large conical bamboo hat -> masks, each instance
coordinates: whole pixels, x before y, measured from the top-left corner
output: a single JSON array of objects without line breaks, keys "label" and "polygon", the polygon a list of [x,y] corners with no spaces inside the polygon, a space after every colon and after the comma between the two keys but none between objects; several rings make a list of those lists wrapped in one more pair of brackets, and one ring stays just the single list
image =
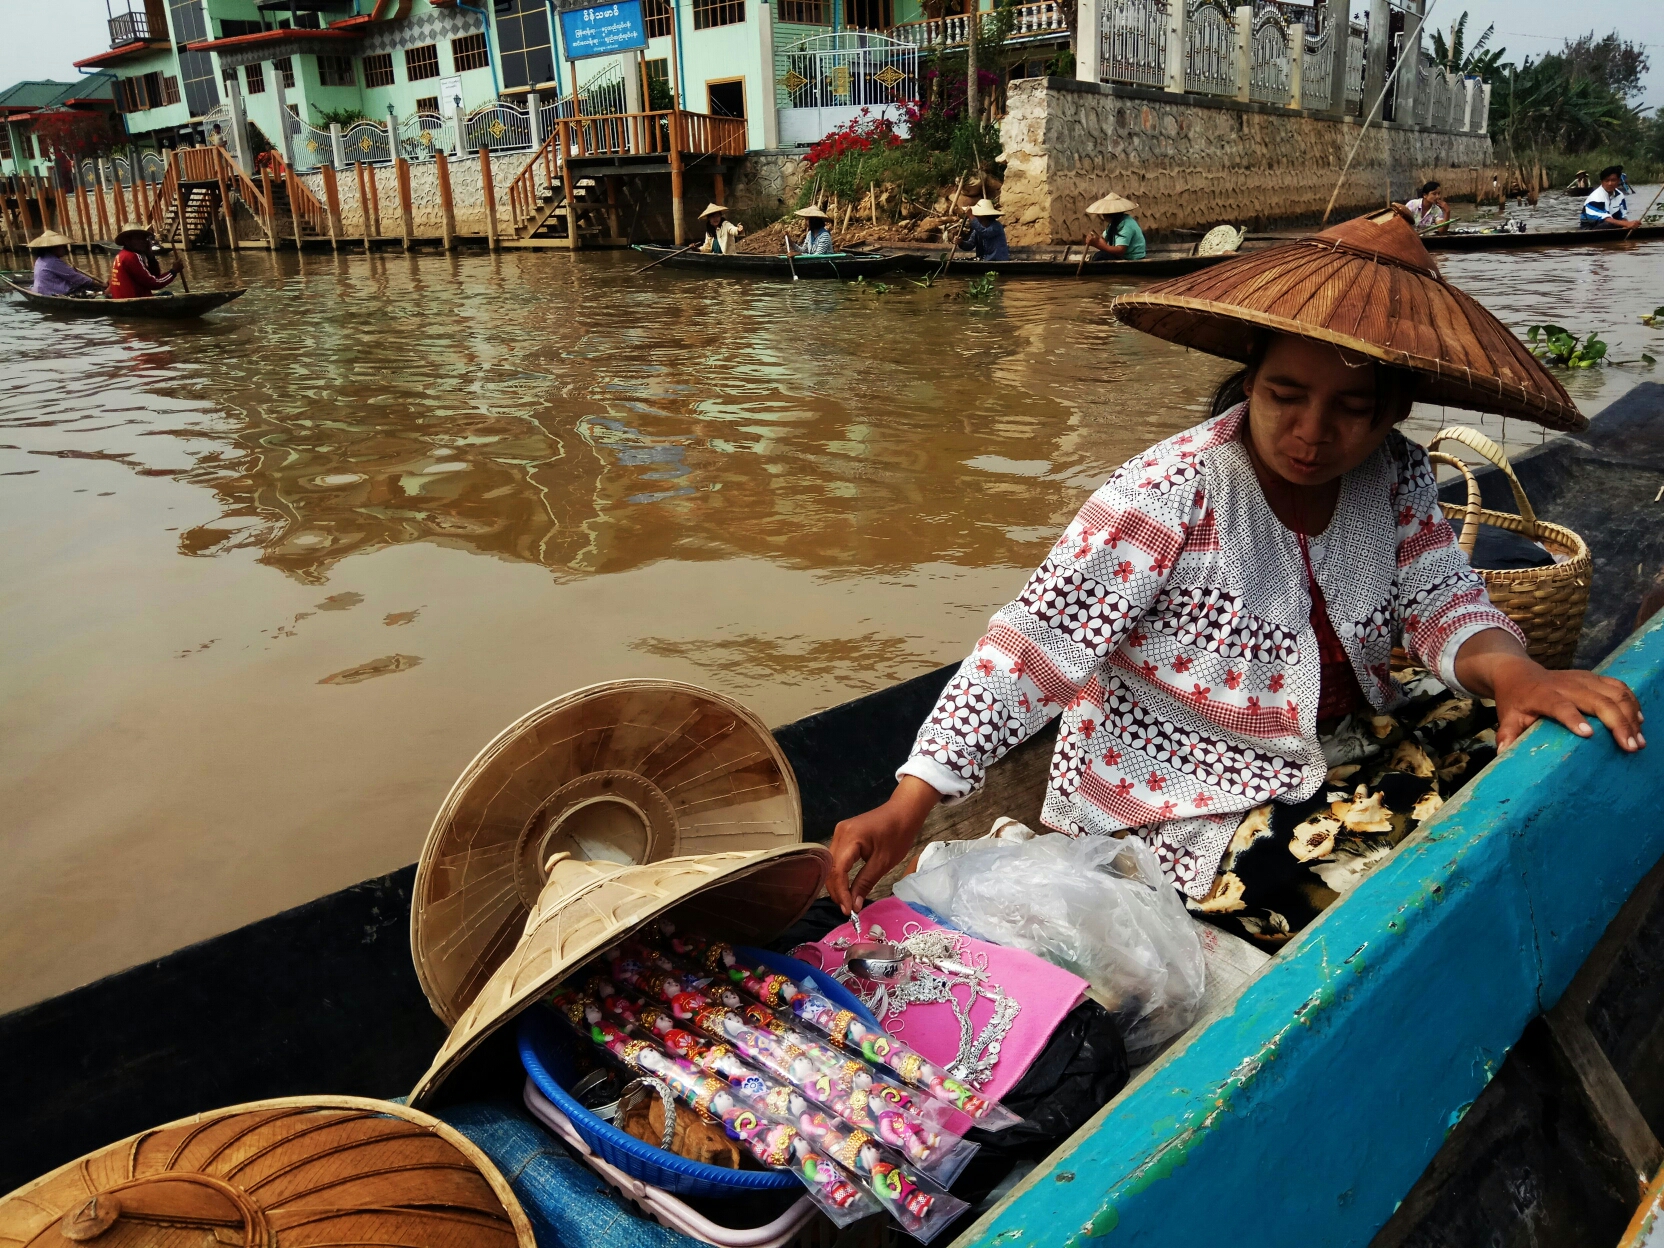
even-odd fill
[{"label": "large conical bamboo hat", "polygon": [[104,1147],[0,1198],[0,1243],[30,1248],[64,1248],[77,1241],[118,1248],[296,1248],[300,1246],[394,1244],[410,1248],[537,1248],[532,1227],[507,1182],[484,1153],[458,1132],[428,1114],[386,1102],[352,1097],[298,1097],[252,1103],[193,1116]]},{"label": "large conical bamboo hat", "polygon": [[1118,297],[1111,308],[1121,321],[1144,332],[1218,356],[1243,361],[1251,355],[1257,333],[1268,330],[1327,342],[1419,374],[1416,399],[1528,419],[1554,429],[1575,430],[1588,426],[1565,391],[1516,336],[1473,299],[1443,280],[1416,232],[1396,214],[1388,211],[1344,223],[1301,241],[1256,252]]},{"label": "large conical bamboo hat", "polygon": [[818,844],[802,844],[771,850],[702,855],[636,866],[558,857],[517,947],[475,996],[408,1099],[420,1105],[491,1034],[597,954],[625,940],[650,920],[668,915],[680,930],[696,931],[741,944],[764,944],[800,918],[820,891],[830,864],[830,850]]},{"label": "large conical bamboo hat", "polygon": [[772,848],[801,841],[801,804],[792,768],[765,725],[738,702],[695,686],[662,680],[625,680],[583,688],[535,709],[505,729],[465,769],[435,818],[419,862],[412,907],[412,952],[419,979],[434,1009],[448,1025],[456,1022],[479,988],[515,946],[547,880],[546,864],[554,854],[628,864],[710,852]]}]

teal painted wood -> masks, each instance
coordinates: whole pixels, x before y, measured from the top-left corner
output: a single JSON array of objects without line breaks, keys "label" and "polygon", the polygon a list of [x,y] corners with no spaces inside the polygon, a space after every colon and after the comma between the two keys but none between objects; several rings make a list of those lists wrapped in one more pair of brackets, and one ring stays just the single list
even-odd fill
[{"label": "teal painted wood", "polygon": [[[1365,1245],[1385,1222],[1533,1016],[1554,1003],[1633,888],[1664,851],[1664,738],[1637,757],[1621,754],[1601,727],[1586,741],[1553,724],[1540,724],[1249,985],[1233,1008],[1168,1056],[958,1242],[964,1245],[1185,1246],[1242,1240],[1259,1245]],[[1601,668],[1631,684],[1655,724],[1664,723],[1664,620],[1659,614]]]}]

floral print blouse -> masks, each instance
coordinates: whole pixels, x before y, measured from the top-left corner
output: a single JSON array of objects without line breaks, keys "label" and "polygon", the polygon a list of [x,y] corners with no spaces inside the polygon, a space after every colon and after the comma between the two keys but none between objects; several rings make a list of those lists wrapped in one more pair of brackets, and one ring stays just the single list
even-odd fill
[{"label": "floral print blouse", "polygon": [[[1247,407],[1240,405],[1129,460],[1090,498],[1013,602],[1000,609],[918,733],[913,753],[897,774],[920,777],[953,802],[980,788],[988,766],[1061,713],[1042,821],[1072,836],[1136,830],[1154,846],[1171,880],[1193,897],[1204,897],[1241,814],[1270,800],[1303,801],[1323,783],[1327,768],[1317,732],[1321,663],[1299,539],[1271,513],[1239,436]],[[1436,478],[1424,450],[1395,431],[1371,457],[1344,477],[1329,528],[1307,542],[1315,578],[1361,687],[1375,710],[1388,710],[1404,696],[1390,672],[1391,650],[1400,638],[1412,657],[1456,690],[1455,654],[1472,635],[1490,628],[1520,632],[1490,601],[1438,507]]]}]

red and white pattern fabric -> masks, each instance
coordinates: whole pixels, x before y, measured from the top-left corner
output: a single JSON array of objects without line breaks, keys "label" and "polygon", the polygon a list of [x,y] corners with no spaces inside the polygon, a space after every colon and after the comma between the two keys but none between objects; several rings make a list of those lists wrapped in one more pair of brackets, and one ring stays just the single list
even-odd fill
[{"label": "red and white pattern fabric", "polygon": [[[1299,801],[1313,794],[1327,772],[1317,733],[1321,662],[1299,540],[1271,513],[1238,435],[1246,408],[1239,406],[1130,460],[1093,494],[1014,601],[998,611],[918,734],[912,755],[896,774],[918,776],[954,802],[980,788],[987,767],[1055,717],[1062,716],[1042,818],[1052,828],[1077,836],[1136,829],[1156,850],[1170,878],[1193,897],[1205,896],[1241,813],[1270,800]],[[1519,632],[1491,603],[1438,507],[1436,479],[1424,449],[1394,432],[1370,459],[1344,477],[1331,526],[1307,544],[1318,585],[1363,691],[1377,710],[1390,709],[1403,695],[1390,673],[1391,648],[1400,636],[1412,657],[1455,689],[1454,656],[1468,637],[1490,628]]]}]

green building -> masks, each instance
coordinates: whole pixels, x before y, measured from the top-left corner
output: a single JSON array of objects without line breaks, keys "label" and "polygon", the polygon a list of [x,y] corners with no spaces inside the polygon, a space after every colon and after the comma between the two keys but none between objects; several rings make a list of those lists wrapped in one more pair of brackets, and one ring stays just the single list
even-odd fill
[{"label": "green building", "polygon": [[74,82],[47,80],[27,80],[0,91],[0,177],[22,174],[44,176],[50,162],[45,140],[35,132],[35,124],[44,113],[66,110],[102,114],[108,114],[114,107],[114,77],[106,74],[94,74]]}]

